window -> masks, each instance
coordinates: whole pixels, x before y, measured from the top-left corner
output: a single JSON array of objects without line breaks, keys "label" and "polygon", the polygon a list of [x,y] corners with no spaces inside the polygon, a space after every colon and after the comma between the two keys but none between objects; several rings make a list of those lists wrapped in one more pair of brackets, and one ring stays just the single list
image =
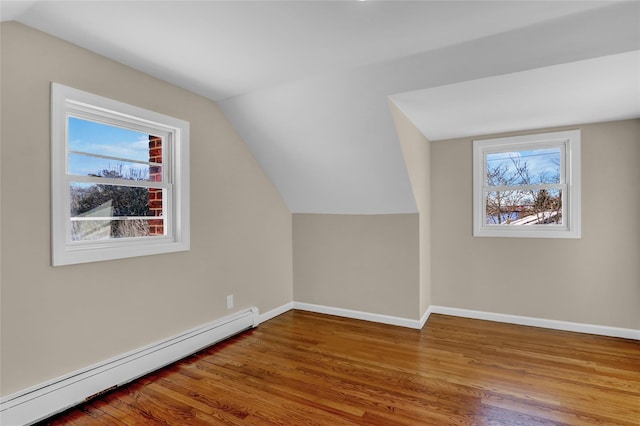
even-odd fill
[{"label": "window", "polygon": [[52,87],[52,262],[54,266],[180,251],[189,250],[189,124],[188,122],[54,83]]},{"label": "window", "polygon": [[568,131],[473,141],[474,160],[473,191],[474,203],[474,236],[501,237],[568,238],[580,238],[580,130]]}]

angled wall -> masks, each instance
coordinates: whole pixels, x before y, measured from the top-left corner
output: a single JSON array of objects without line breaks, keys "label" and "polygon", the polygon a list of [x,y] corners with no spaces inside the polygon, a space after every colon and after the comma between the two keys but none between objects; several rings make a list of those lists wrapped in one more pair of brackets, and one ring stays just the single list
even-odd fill
[{"label": "angled wall", "polygon": [[[1,358],[2,396],[7,395],[170,336],[234,312],[226,309],[226,295],[235,294],[235,310],[257,305],[262,313],[292,301],[292,256],[291,215],[281,197],[217,106],[208,100],[73,45],[14,22],[1,23],[1,253]],[[50,250],[50,85],[52,81],[187,120],[191,125],[191,251],[185,252],[52,268]]]},{"label": "angled wall", "polygon": [[400,110],[393,101],[389,101],[389,105],[396,129],[419,213],[419,296],[420,304],[418,314],[422,317],[431,304],[431,211],[431,179],[430,166],[431,146],[430,142]]}]

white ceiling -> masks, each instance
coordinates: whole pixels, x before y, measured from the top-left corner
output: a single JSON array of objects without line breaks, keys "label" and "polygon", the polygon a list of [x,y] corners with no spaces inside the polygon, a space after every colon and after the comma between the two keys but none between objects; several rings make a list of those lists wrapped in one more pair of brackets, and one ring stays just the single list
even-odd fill
[{"label": "white ceiling", "polygon": [[[76,2],[3,0],[0,4],[0,19],[22,22],[219,102],[293,212],[336,213],[391,213],[417,211],[388,106],[391,98],[428,138],[436,139],[508,130],[640,116],[633,98],[640,98],[637,81],[627,75],[638,72],[638,58],[618,54],[640,50],[640,2],[531,1],[411,2],[393,1],[345,2],[97,1]],[[568,104],[576,113],[569,115],[557,115],[568,106],[557,98],[581,100]],[[589,76],[563,84],[578,69]],[[620,80],[606,77],[612,68],[628,77]],[[536,102],[521,103],[519,96],[536,94]],[[589,85],[589,96],[576,98],[583,85]],[[609,108],[597,107],[604,98]],[[528,92],[522,87],[535,87],[535,92]]]}]

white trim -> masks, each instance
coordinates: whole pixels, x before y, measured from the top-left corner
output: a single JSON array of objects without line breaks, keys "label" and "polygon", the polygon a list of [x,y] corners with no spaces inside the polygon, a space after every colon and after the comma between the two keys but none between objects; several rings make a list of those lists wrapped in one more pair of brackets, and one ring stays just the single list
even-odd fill
[{"label": "white trim", "polygon": [[260,323],[293,309],[338,316],[418,329],[422,329],[427,322],[431,314],[440,314],[507,323],[581,333],[640,340],[640,330],[571,322],[506,314],[430,305],[419,320],[415,320],[353,310],[300,302],[290,302],[260,316]]},{"label": "white trim", "polygon": [[404,327],[415,329],[422,329],[421,320],[414,320],[406,318],[385,315],[366,312],[320,305],[298,302],[293,302],[293,308],[295,309],[319,313],[333,315],[350,318],[375,322]]},{"label": "white trim", "polygon": [[293,309],[294,309],[294,302],[290,302],[278,307],[259,315],[259,324],[274,318]]},{"label": "white trim", "polygon": [[250,308],[190,330],[175,336],[129,352],[24,390],[0,399],[0,425],[22,425],[34,423],[85,401],[88,397],[131,381],[243,331],[258,325],[259,312],[257,308]]},{"label": "white trim", "polygon": [[533,317],[496,313],[438,306],[430,306],[431,313],[441,314],[506,323],[537,327],[559,330],[622,338],[640,340],[640,329],[631,329],[588,324],[546,319]]},{"label": "white trim", "polygon": [[431,313],[431,306],[426,310],[419,321],[403,318],[346,309],[332,307],[301,302],[290,302],[260,315],[260,324],[286,312],[295,309],[312,312],[333,315],[350,318],[359,319],[375,322],[417,329],[422,329],[427,321]]},{"label": "white trim", "polygon": [[426,310],[422,316],[420,320],[420,329],[422,329],[427,322],[430,316],[433,312],[432,310],[432,306],[430,305]]}]

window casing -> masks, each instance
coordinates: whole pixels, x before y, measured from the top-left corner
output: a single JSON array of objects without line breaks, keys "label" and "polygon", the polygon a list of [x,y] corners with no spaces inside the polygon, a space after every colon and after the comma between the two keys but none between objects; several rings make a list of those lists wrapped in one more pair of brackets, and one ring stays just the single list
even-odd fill
[{"label": "window casing", "polygon": [[581,238],[580,193],[580,130],[557,132],[473,141],[473,235],[483,237]]},{"label": "window casing", "polygon": [[[52,83],[51,127],[52,189],[52,265],[56,266],[189,250],[189,123],[185,121],[58,84]],[[139,139],[122,142],[126,137]]]}]

